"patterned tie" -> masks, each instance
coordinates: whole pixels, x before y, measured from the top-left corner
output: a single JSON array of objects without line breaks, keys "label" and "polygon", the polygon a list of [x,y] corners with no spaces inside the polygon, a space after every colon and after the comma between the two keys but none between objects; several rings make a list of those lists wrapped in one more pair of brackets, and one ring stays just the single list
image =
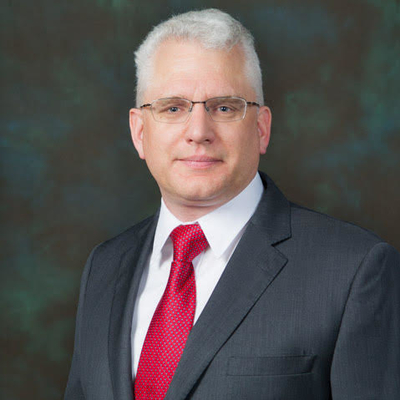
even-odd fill
[{"label": "patterned tie", "polygon": [[190,225],[181,225],[174,229],[170,236],[173,242],[174,254],[168,282],[166,288],[154,314],[147,333],[141,353],[134,388],[135,400],[159,400],[164,399],[183,351],[188,336],[193,324],[196,304],[196,289],[195,278],[192,260],[208,247],[208,243],[201,228],[197,223]]}]

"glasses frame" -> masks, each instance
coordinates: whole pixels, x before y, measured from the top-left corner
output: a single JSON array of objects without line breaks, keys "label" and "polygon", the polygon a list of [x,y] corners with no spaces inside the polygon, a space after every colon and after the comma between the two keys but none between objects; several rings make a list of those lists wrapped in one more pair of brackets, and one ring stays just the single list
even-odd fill
[{"label": "glasses frame", "polygon": [[[248,106],[255,106],[260,107],[260,103],[248,101],[242,97],[234,96],[218,96],[202,101],[193,101],[183,98],[178,98],[172,97],[162,98],[154,100],[150,103],[145,103],[138,108],[142,109],[148,107],[149,107],[153,118],[156,122],[171,124],[176,124],[185,123],[189,118],[195,104],[203,104],[206,111],[210,118],[215,122],[225,122],[223,123],[239,121],[244,119],[246,115]],[[238,119],[223,121],[218,121],[214,120],[209,112],[209,108],[206,105],[206,103],[212,100],[216,100],[217,99],[237,99],[243,101],[245,104],[245,108],[242,117]],[[161,121],[156,119],[153,112],[153,103],[160,100],[173,100],[171,99],[178,100],[184,100],[190,103],[190,107],[184,120],[176,122],[170,121]]]}]

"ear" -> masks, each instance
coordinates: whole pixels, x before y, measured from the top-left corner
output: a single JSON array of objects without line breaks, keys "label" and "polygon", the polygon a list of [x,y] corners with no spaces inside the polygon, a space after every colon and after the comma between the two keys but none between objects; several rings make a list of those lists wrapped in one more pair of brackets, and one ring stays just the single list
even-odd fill
[{"label": "ear", "polygon": [[129,111],[129,120],[131,135],[134,146],[136,149],[140,158],[145,159],[144,149],[143,142],[143,128],[144,128],[142,112],[140,109],[134,108]]},{"label": "ear", "polygon": [[259,110],[257,120],[257,125],[259,137],[260,149],[260,154],[265,154],[269,143],[270,138],[271,128],[272,116],[271,111],[267,106],[262,106]]}]

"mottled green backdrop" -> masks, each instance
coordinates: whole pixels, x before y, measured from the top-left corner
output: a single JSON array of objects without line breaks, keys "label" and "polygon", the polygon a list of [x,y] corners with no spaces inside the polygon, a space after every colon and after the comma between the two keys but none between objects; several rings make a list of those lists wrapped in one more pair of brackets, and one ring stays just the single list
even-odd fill
[{"label": "mottled green backdrop", "polygon": [[244,2],[196,0],[147,1],[131,0],[56,0],[2,1],[1,14],[1,163],[0,178],[2,187],[1,298],[1,399],[60,399],[66,383],[73,343],[74,321],[80,275],[86,258],[92,247],[154,212],[159,202],[157,187],[131,145],[128,127],[128,110],[134,103],[134,65],[132,52],[151,27],[172,13],[213,6],[226,10],[250,28],[255,36],[264,74],[266,101],[273,111],[273,135],[270,147],[262,162],[262,169],[271,175],[289,198],[301,204],[372,229],[400,249],[399,225],[400,119],[399,115],[400,71],[400,6],[397,0],[248,0]]}]

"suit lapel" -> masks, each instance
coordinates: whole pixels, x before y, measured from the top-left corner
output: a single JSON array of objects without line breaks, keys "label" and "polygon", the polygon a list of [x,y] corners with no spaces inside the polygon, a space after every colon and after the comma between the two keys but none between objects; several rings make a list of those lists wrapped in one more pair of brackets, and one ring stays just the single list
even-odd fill
[{"label": "suit lapel", "polygon": [[121,400],[132,400],[133,396],[132,388],[131,345],[131,328],[134,305],[143,271],[151,251],[158,214],[157,214],[152,221],[141,228],[132,238],[133,247],[122,255],[117,279],[115,285],[115,289],[111,311],[109,331],[109,355],[110,371],[114,394],[114,398]]},{"label": "suit lapel", "polygon": [[183,353],[166,396],[164,400],[182,400],[186,398],[195,384],[214,357],[218,351],[241,322],[286,263],[287,258],[272,246],[277,243],[290,237],[290,207],[288,202],[270,179],[266,175],[260,174],[267,188],[258,207],[206,306],[192,330],[189,336]]}]

